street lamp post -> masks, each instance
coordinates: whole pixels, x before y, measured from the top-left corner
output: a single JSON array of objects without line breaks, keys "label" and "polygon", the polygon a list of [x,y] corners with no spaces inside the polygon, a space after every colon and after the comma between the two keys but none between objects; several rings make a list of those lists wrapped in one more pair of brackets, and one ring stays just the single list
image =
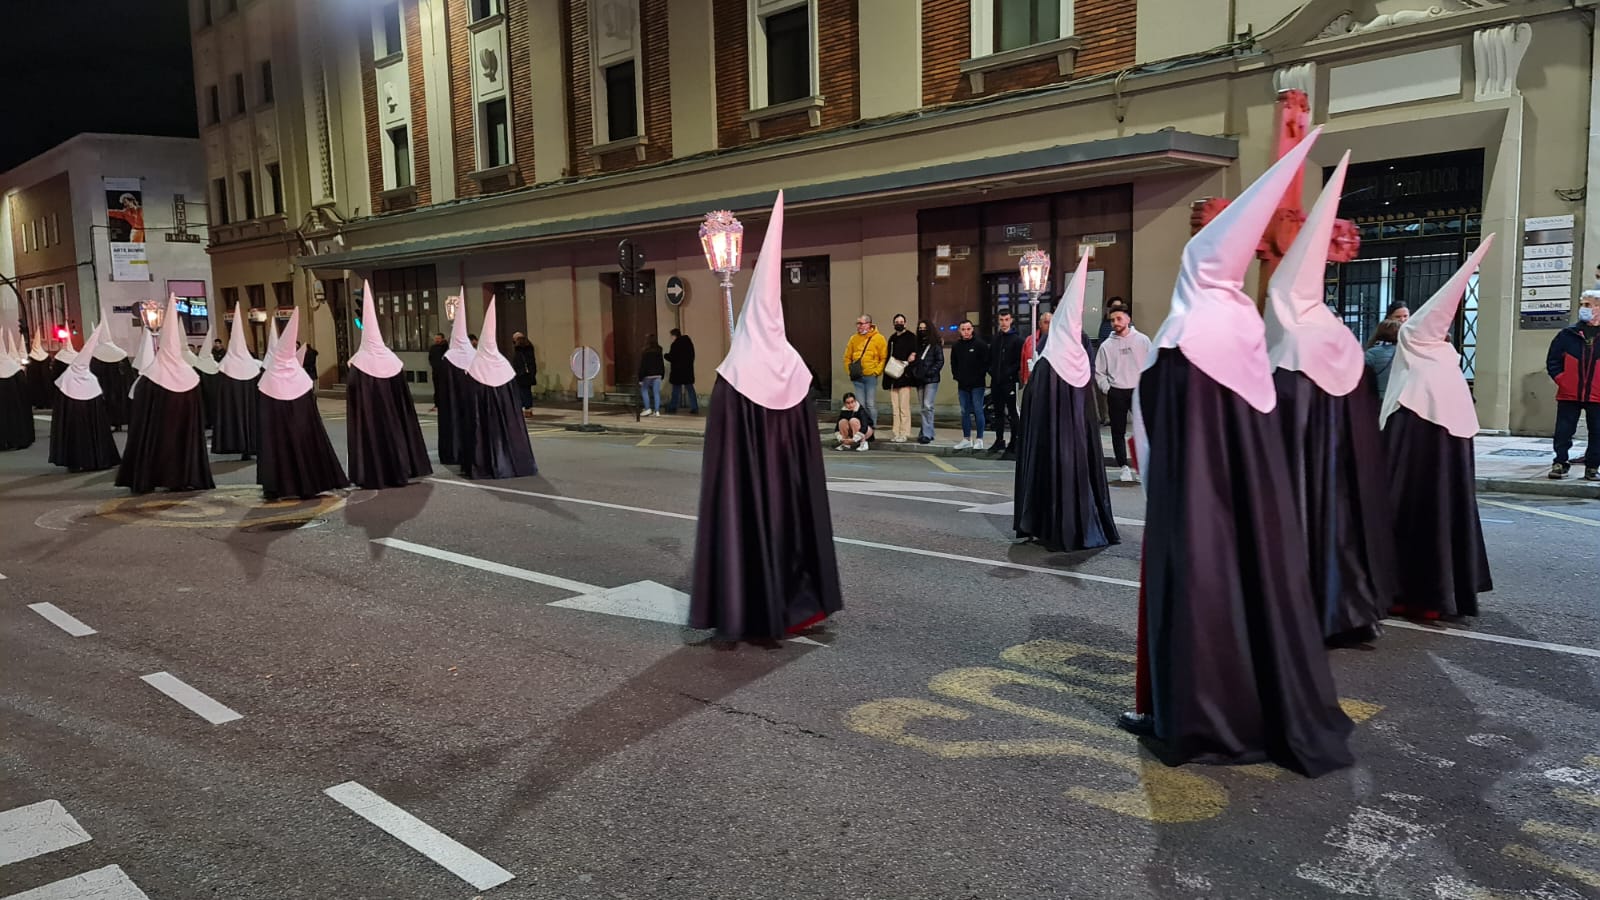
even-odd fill
[{"label": "street lamp post", "polygon": [[1038,305],[1040,296],[1046,289],[1051,265],[1050,256],[1044,251],[1035,249],[1027,252],[1020,258],[1019,269],[1022,290],[1028,294],[1035,350],[1037,355],[1039,327]]},{"label": "street lamp post", "polygon": [[709,269],[719,275],[724,297],[726,324],[730,341],[735,327],[732,300],[733,275],[741,269],[743,226],[729,211],[714,211],[707,214],[704,222],[699,229],[699,235]]},{"label": "street lamp post", "polygon": [[147,300],[140,301],[137,305],[141,320],[146,329],[154,333],[159,333],[162,327],[165,311],[165,306],[157,301]]}]

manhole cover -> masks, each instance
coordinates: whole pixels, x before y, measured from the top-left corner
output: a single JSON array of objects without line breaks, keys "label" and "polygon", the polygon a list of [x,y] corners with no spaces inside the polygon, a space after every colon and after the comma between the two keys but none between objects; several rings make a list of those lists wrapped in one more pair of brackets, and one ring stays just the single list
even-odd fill
[{"label": "manhole cover", "polygon": [[247,533],[267,533],[284,532],[319,527],[326,524],[326,519],[318,518],[299,520],[289,520],[268,522],[256,525],[247,525],[240,529]]},{"label": "manhole cover", "polygon": [[1507,448],[1493,451],[1489,455],[1515,457],[1542,458],[1550,455],[1549,451],[1545,450],[1536,450]]}]

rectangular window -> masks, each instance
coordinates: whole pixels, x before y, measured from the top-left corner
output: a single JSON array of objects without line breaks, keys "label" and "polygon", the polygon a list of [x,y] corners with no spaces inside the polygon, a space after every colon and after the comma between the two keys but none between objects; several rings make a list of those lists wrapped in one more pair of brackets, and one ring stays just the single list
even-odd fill
[{"label": "rectangular window", "polygon": [[51,241],[54,244],[60,244],[59,229],[59,221],[57,213],[51,213],[49,218]]},{"label": "rectangular window", "polygon": [[29,234],[32,246],[28,249],[35,251],[39,249],[39,240],[37,222],[33,220],[29,220]]},{"label": "rectangular window", "polygon": [[270,60],[265,60],[259,64],[261,99],[261,103],[264,105],[273,103],[275,98],[273,79],[272,64]]},{"label": "rectangular window", "polygon": [[476,21],[500,14],[502,10],[502,0],[471,0],[472,21]]},{"label": "rectangular window", "polygon": [[221,120],[221,114],[220,93],[218,85],[211,85],[207,87],[208,103],[208,124],[217,125]]},{"label": "rectangular window", "polygon": [[221,294],[225,309],[224,314],[231,314],[235,309],[239,302],[239,295],[238,288],[234,287],[222,288]]},{"label": "rectangular window", "polygon": [[240,171],[238,176],[243,204],[244,218],[247,222],[256,218],[256,205],[252,173],[248,171]]},{"label": "rectangular window", "polygon": [[234,100],[234,114],[237,116],[245,114],[247,107],[245,80],[243,73],[234,73],[233,78]]},{"label": "rectangular window", "polygon": [[400,6],[397,1],[384,3],[379,9],[380,25],[379,32],[382,42],[378,48],[378,58],[383,58],[403,51],[402,24]]},{"label": "rectangular window", "polygon": [[228,187],[225,179],[219,178],[212,181],[212,201],[214,205],[212,223],[222,225],[231,223],[229,206]]},{"label": "rectangular window", "polygon": [[253,309],[262,309],[266,308],[266,295],[263,285],[258,284],[246,286],[246,291],[249,307]]},{"label": "rectangular window", "polygon": [[608,66],[604,71],[604,82],[608,136],[610,142],[638,136],[638,106],[634,60]]},{"label": "rectangular window", "polygon": [[486,170],[509,164],[510,158],[509,128],[506,100],[502,98],[485,103],[481,107],[481,121],[482,133],[480,146],[481,154],[481,169]]},{"label": "rectangular window", "polygon": [[280,308],[289,308],[295,305],[293,289],[293,283],[288,281],[273,282],[273,293],[276,305]]},{"label": "rectangular window", "polygon": [[1061,38],[1061,0],[992,0],[993,20],[993,52],[999,53]]},{"label": "rectangular window", "polygon": [[767,16],[764,20],[767,105],[775,105],[811,96],[811,56],[810,13],[807,3],[795,8]]},{"label": "rectangular window", "polygon": [[392,156],[391,189],[410,186],[412,182],[412,166],[408,127],[401,126],[388,131],[388,138]]},{"label": "rectangular window", "polygon": [[278,215],[284,214],[283,194],[281,168],[278,163],[268,163],[265,167],[268,178],[270,194],[272,204],[271,213]]}]

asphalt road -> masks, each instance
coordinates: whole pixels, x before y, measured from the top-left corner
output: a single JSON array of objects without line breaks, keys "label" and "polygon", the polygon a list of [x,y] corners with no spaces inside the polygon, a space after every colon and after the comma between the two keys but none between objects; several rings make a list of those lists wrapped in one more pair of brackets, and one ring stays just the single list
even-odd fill
[{"label": "asphalt road", "polygon": [[[1394,898],[1571,900],[1600,894],[1600,503],[1485,495],[1481,509],[1497,586],[1476,623],[1444,633],[1394,627],[1373,648],[1334,654],[1339,690],[1358,719],[1357,768],[1312,781],[1270,768],[1164,767],[1111,725],[1130,697],[1141,494],[1115,486],[1124,543],[1102,552],[1055,556],[1008,540],[1009,517],[981,508],[1010,500],[1010,463],[901,454],[826,453],[847,608],[809,642],[724,649],[672,621],[688,583],[701,453],[694,439],[537,432],[538,478],[470,485],[445,472],[405,489],[264,505],[249,466],[217,458],[215,493],[129,498],[106,473],[71,477],[45,465],[46,446],[0,456],[0,898],[88,873],[123,887],[28,895],[30,900],[77,896],[179,898]],[[144,678],[163,671],[198,693],[185,706]],[[95,632],[76,637],[31,606],[47,602]]]}]

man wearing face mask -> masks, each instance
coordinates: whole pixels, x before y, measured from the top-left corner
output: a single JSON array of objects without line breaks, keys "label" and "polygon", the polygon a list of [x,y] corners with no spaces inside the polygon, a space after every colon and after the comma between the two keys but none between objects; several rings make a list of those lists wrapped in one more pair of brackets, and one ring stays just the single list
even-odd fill
[{"label": "man wearing face mask", "polygon": [[1554,480],[1564,479],[1570,471],[1569,453],[1580,418],[1586,419],[1588,440],[1584,461],[1584,481],[1600,482],[1600,373],[1596,372],[1600,356],[1600,289],[1583,292],[1579,301],[1578,322],[1560,331],[1552,341],[1547,358],[1547,371],[1557,386],[1557,416],[1553,443],[1555,458],[1548,477]]}]

